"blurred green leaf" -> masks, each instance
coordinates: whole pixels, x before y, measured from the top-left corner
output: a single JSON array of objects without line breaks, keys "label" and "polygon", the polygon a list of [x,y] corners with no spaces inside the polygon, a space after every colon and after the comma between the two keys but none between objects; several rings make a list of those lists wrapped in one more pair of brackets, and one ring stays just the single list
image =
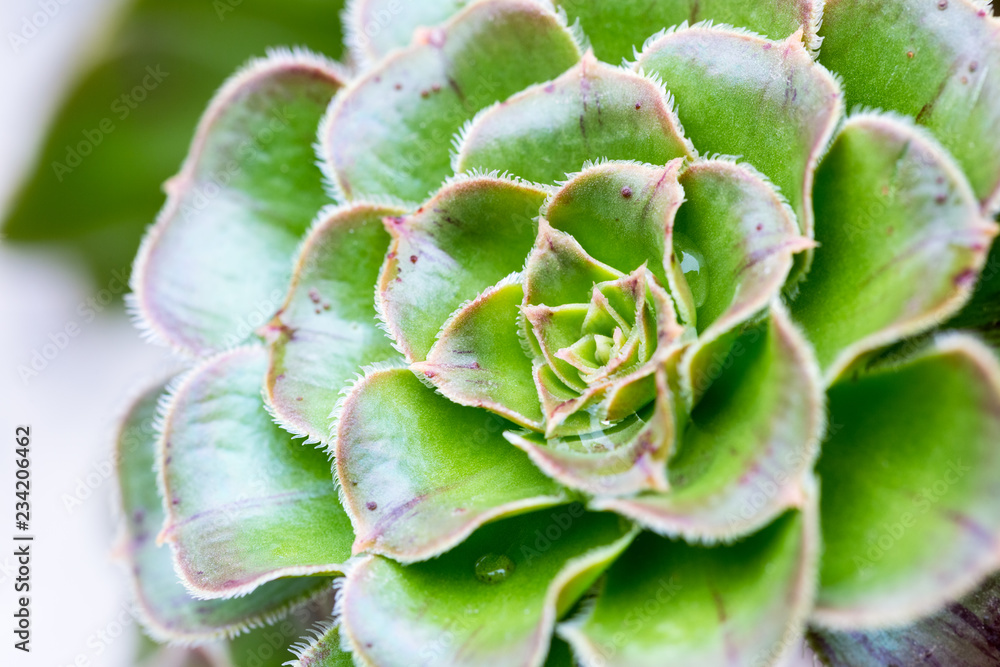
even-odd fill
[{"label": "blurred green leaf", "polygon": [[338,59],[342,54],[340,16],[344,0],[287,0],[277,3],[267,0],[136,0],[124,10],[93,65],[79,79],[56,114],[35,164],[3,220],[3,231],[9,242],[54,244],[72,248],[89,265],[98,284],[108,284],[114,271],[128,273],[144,229],[151,224],[164,200],[161,184],[179,170],[198,120],[213,93],[235,69],[251,57],[264,55],[267,47],[302,46]]}]

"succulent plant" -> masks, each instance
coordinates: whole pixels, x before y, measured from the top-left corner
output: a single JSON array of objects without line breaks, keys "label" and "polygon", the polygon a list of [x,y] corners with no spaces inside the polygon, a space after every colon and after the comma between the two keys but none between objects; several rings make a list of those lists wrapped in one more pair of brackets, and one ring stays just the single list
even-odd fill
[{"label": "succulent plant", "polygon": [[1000,586],[1000,363],[990,342],[1000,301],[995,216],[1000,206],[1000,25],[987,4],[970,0],[681,0],[601,2],[597,0],[357,0],[345,13],[353,62],[344,67],[303,51],[279,51],[235,74],[214,99],[135,263],[132,301],[143,331],[191,359],[190,371],[147,392],[128,413],[119,442],[125,556],[147,629],[158,640],[197,644],[273,623],[312,600],[328,600],[326,617],[296,649],[296,665],[773,665],[795,657],[804,635],[827,665],[996,665],[1000,659]]}]

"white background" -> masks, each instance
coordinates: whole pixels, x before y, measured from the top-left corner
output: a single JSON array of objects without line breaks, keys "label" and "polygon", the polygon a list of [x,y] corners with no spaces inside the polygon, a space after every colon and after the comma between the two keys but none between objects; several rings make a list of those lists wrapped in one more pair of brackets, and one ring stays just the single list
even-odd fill
[{"label": "white background", "polygon": [[[108,478],[115,421],[133,394],[168,371],[162,350],[143,343],[122,314],[104,315],[87,324],[77,308],[108,286],[94,284],[87,273],[58,254],[16,251],[0,243],[0,665],[14,667],[129,666],[135,639],[135,623],[127,613],[124,575],[109,558],[116,525],[112,516],[113,482]],[[5,207],[32,159],[47,124],[67,85],[81,71],[117,9],[117,0],[51,0],[59,11],[15,54],[8,33],[22,31],[24,19],[40,11],[39,0],[1,0],[0,15],[0,211]],[[13,579],[14,427],[25,424],[32,426],[32,532],[36,538],[31,572],[32,651],[28,656],[13,649]],[[69,323],[77,323],[81,330],[38,376],[25,383],[18,375],[18,365],[29,365],[34,350],[39,350]],[[67,498],[86,496],[79,504],[67,509]]]}]

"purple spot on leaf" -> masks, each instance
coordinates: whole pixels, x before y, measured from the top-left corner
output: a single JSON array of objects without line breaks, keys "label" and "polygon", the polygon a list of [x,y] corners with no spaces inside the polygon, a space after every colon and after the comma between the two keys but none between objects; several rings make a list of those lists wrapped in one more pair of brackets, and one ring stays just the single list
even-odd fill
[{"label": "purple spot on leaf", "polygon": [[977,272],[973,269],[969,268],[962,271],[954,277],[953,281],[956,286],[962,288],[971,286],[976,282],[977,276]]}]

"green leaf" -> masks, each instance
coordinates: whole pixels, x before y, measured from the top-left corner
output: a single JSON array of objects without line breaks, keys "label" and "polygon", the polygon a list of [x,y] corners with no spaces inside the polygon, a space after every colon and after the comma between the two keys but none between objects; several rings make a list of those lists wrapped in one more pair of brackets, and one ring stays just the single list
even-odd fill
[{"label": "green leaf", "polygon": [[304,643],[317,633],[329,628],[333,624],[332,613],[336,596],[332,592],[316,599],[280,621],[251,630],[231,640],[217,651],[218,657],[212,661],[213,667],[281,667],[288,664],[303,648]]},{"label": "green leaf", "polygon": [[816,653],[831,667],[883,667],[887,665],[950,665],[964,667],[993,667],[1000,663],[1000,638],[997,634],[998,621],[997,612],[1000,607],[1000,577],[994,576],[984,585],[958,602],[951,603],[939,613],[922,619],[910,626],[881,630],[862,630],[851,632],[838,632],[814,628],[809,635],[809,641]]},{"label": "green leaf", "polygon": [[559,436],[589,433],[600,430],[607,424],[601,425],[602,418],[592,410],[585,412],[584,408],[593,407],[594,403],[603,397],[604,388],[590,394],[584,399],[581,391],[567,386],[556,374],[548,363],[536,363],[534,367],[534,378],[546,417],[546,439]]},{"label": "green leaf", "polygon": [[691,157],[695,150],[684,137],[668,94],[659,84],[635,73],[602,63],[589,51],[578,64],[550,83],[536,85],[480,113],[461,133],[453,165],[456,173],[479,170],[508,172],[535,182],[554,183],[577,171],[588,161],[603,159],[635,160],[652,164],[665,164],[674,158]]},{"label": "green leaf", "polygon": [[440,25],[471,2],[468,0],[350,0],[343,16],[344,41],[354,59],[363,67],[372,66],[393,50],[410,45],[419,29]]},{"label": "green leaf", "polygon": [[428,354],[426,362],[413,364],[411,368],[416,373],[422,375],[446,397],[461,405],[484,408],[527,428],[542,430],[542,409],[534,383],[531,360],[526,356],[518,330],[520,325],[518,321],[519,309],[523,299],[523,290],[517,273],[491,287],[467,305],[459,309],[443,328],[437,341]]},{"label": "green leaf", "polygon": [[[686,22],[693,23],[704,20],[745,27],[775,39],[783,39],[803,27],[803,39],[810,50],[816,50],[820,43],[816,35],[822,15],[822,3],[815,0],[760,0],[750,3],[733,0],[673,0],[651,4],[646,0],[619,0],[611,4],[600,0],[557,0],[555,4],[567,13],[571,21],[578,21],[601,61],[612,63],[631,57],[653,30]],[[354,2],[345,18],[346,42],[361,63],[373,62],[393,49],[409,45],[414,27],[436,25],[458,11],[469,0],[407,0],[359,0]]]},{"label": "green leaf", "polygon": [[591,507],[619,512],[662,534],[709,542],[726,540],[759,528],[790,507],[802,504],[802,475],[811,468],[816,457],[824,425],[824,399],[816,362],[807,343],[778,303],[773,304],[767,329],[753,328],[738,339],[715,371],[719,375],[691,416],[691,420],[680,438],[680,449],[668,466],[671,491],[632,498],[595,500]]},{"label": "green leaf", "polygon": [[973,1],[927,2],[916,0],[889,0],[877,3],[854,0],[834,0],[826,4],[823,24],[821,61],[844,78],[849,102],[898,112],[915,118],[919,124],[929,129],[960,163],[984,209],[996,211],[1000,204],[1000,143],[983,137],[995,138],[1000,120],[1000,21],[990,16],[988,4]]},{"label": "green leaf", "polygon": [[716,354],[726,354],[732,341],[726,335],[758,314],[780,293],[793,264],[793,254],[814,246],[810,240],[799,235],[794,215],[774,188],[751,167],[723,160],[708,160],[691,165],[680,177],[686,200],[679,210],[673,228],[673,251],[669,259],[672,275],[683,275],[697,313],[698,340],[686,350],[680,366],[684,396],[691,408],[710,383],[693,381],[709,374]]},{"label": "green leaf", "polygon": [[314,635],[296,649],[297,660],[291,663],[289,667],[354,667],[353,655],[341,648],[341,635],[339,625],[332,622],[328,622],[315,631]]},{"label": "green leaf", "polygon": [[525,305],[545,305],[552,308],[572,304],[588,304],[591,298],[594,285],[601,282],[612,281],[622,277],[623,273],[595,259],[587,253],[572,235],[553,229],[543,217],[539,223],[537,239],[525,265],[524,285],[525,289]]},{"label": "green leaf", "polygon": [[[684,192],[678,183],[678,175],[683,164],[680,159],[661,167],[622,162],[601,163],[588,168],[575,175],[548,200],[543,213],[552,227],[570,234],[590,256],[624,273],[630,273],[645,262],[662,286],[678,291],[672,276],[667,276],[665,264],[676,213],[684,198]],[[689,314],[682,309],[681,314],[686,320]]]},{"label": "green leaf", "polygon": [[273,423],[261,400],[261,384],[268,364],[263,348],[245,347],[208,360],[184,379],[166,406],[158,460],[166,517],[159,540],[171,544],[176,570],[190,590],[204,599],[243,595],[264,583],[284,577],[342,572],[353,537],[349,520],[340,505],[328,461],[322,452],[292,442],[292,436]]},{"label": "green leaf", "polygon": [[[554,307],[543,305],[522,306],[522,312],[525,324],[529,326],[531,334],[541,350],[544,360],[564,385],[578,392],[586,391],[587,386],[578,369],[572,364],[562,358],[555,356],[557,352],[575,344],[581,336],[584,322],[587,316],[588,308],[585,304],[567,304]],[[551,413],[545,412],[551,419]]]},{"label": "green leaf", "polygon": [[264,331],[269,340],[269,366],[265,384],[265,396],[276,417],[288,431],[308,437],[307,442],[328,441],[331,427],[330,415],[341,392],[364,366],[398,357],[383,331],[378,327],[373,302],[374,287],[390,240],[381,220],[385,217],[402,215],[402,209],[372,204],[356,204],[346,207],[324,211],[304,242],[295,266],[290,291],[281,309]]},{"label": "green leaf", "polygon": [[819,544],[814,507],[806,506],[800,511],[789,512],[759,532],[731,545],[695,546],[644,532],[610,569],[595,602],[581,616],[559,625],[558,633],[570,643],[583,666],[659,667],[666,665],[773,665],[796,645],[812,601]]},{"label": "green leaf", "polygon": [[536,466],[565,486],[598,496],[628,495],[645,490],[667,491],[667,483],[665,462],[674,445],[675,431],[673,408],[664,369],[652,375],[655,404],[640,415],[632,415],[613,425],[597,425],[583,435],[549,438],[536,433],[504,432],[507,440],[527,453]]},{"label": "green leaf", "polygon": [[629,524],[611,514],[586,514],[581,505],[574,504],[514,518],[482,528],[449,553],[426,563],[404,566],[377,556],[363,559],[352,570],[342,590],[343,631],[355,654],[366,663],[385,665],[490,665],[518,667],[539,667],[545,659],[555,620],[565,613],[636,536]]},{"label": "green leaf", "polygon": [[[300,45],[338,59],[341,54],[339,0],[290,0],[278,4],[270,0],[209,1],[203,0],[134,0],[100,9],[110,22],[97,28],[94,38],[67,55],[70,71],[65,84],[61,75],[46,83],[49,92],[61,99],[43,139],[33,165],[27,165],[22,186],[0,217],[5,241],[14,244],[53,244],[70,257],[83,259],[94,274],[93,291],[107,287],[118,301],[123,293],[142,235],[164,202],[160,184],[175,172],[187,152],[193,129],[218,84],[249,58],[275,45]],[[11,45],[18,58],[38,56],[35,43],[25,46]]]},{"label": "green leaf", "polygon": [[576,63],[582,54],[560,18],[542,3],[531,0],[482,0],[467,7],[444,25],[419,34],[414,44],[390,55],[342,92],[332,106],[320,131],[321,153],[329,179],[344,199],[389,196],[409,201],[421,201],[451,174],[450,139],[476,112],[533,84],[552,79]]},{"label": "green leaf", "polygon": [[[589,256],[571,235],[552,229],[542,217],[538,239],[525,268],[525,304],[521,307],[529,351],[535,354],[535,382],[546,418],[545,437],[576,435],[605,429],[608,420],[620,420],[654,399],[655,392],[651,379],[658,355],[665,357],[684,331],[678,326],[670,298],[643,264],[628,277]],[[551,307],[545,303],[563,303]]]},{"label": "green leaf", "polygon": [[409,361],[424,360],[443,324],[457,308],[512,273],[520,270],[535,238],[537,226],[534,220],[545,197],[545,192],[529,184],[491,176],[480,176],[456,180],[445,187],[431,200],[411,215],[387,222],[393,241],[379,280],[377,298],[389,332]]},{"label": "green leaf", "polygon": [[776,39],[783,39],[802,27],[805,32],[803,38],[809,49],[819,48],[816,33],[822,13],[823,3],[816,0],[757,0],[753,2],[742,0],[668,0],[652,3],[647,0],[619,0],[610,3],[602,0],[558,0],[558,4],[565,9],[571,19],[579,21],[599,58],[608,62],[619,62],[624,58],[632,58],[635,52],[652,32],[661,28],[706,20],[748,28]]},{"label": "green leaf", "polygon": [[830,391],[831,437],[825,445],[817,469],[822,481],[821,519],[825,547],[815,621],[830,628],[855,629],[903,625],[938,610],[972,590],[1000,565],[1000,449],[1000,364],[987,347],[968,336],[954,335],[941,338],[933,347],[904,365],[834,386]]},{"label": "green leaf", "polygon": [[683,266],[687,262],[698,266],[685,272],[692,290],[698,294],[696,302],[699,339],[714,338],[744,322],[763,309],[779,293],[792,266],[792,254],[812,246],[812,242],[798,234],[794,216],[776,190],[753,167],[724,160],[707,160],[691,165],[680,177],[685,199],[674,222],[674,234],[683,238],[671,261]]},{"label": "green leaf", "polygon": [[812,187],[815,169],[841,117],[843,104],[840,86],[831,74],[812,60],[798,32],[782,42],[768,40],[740,30],[702,25],[668,31],[647,43],[634,66],[662,77],[668,89],[676,96],[680,119],[688,135],[702,154],[739,155],[771,179],[786,196],[796,214],[802,234],[811,238],[813,227]]},{"label": "green leaf", "polygon": [[860,112],[846,123],[819,171],[815,193],[817,217],[816,238],[822,247],[799,296],[792,304],[793,317],[802,324],[814,346],[828,384],[845,374],[855,361],[874,350],[929,329],[947,319],[967,301],[997,231],[996,225],[980,216],[978,204],[962,173],[933,139],[906,122],[891,116]]},{"label": "green leaf", "polygon": [[449,550],[483,524],[512,515],[565,502],[565,493],[532,465],[527,456],[505,441],[501,432],[510,425],[487,411],[457,405],[424,385],[407,369],[388,369],[371,372],[348,394],[338,424],[335,457],[345,505],[357,535],[353,553],[379,553],[403,562],[426,560]]},{"label": "green leaf", "polygon": [[154,463],[156,447],[156,431],[154,424],[158,402],[165,389],[161,384],[142,395],[130,409],[123,422],[116,441],[117,477],[120,491],[123,527],[117,554],[129,571],[138,615],[146,631],[159,642],[200,643],[240,633],[250,627],[281,618],[312,598],[329,589],[333,580],[319,577],[280,580],[265,584],[246,596],[229,600],[194,600],[175,575],[169,548],[157,546],[154,536],[164,518],[163,506],[157,491]]},{"label": "green leaf", "polygon": [[244,343],[254,326],[271,317],[291,275],[291,257],[314,216],[327,200],[313,155],[315,128],[342,79],[333,63],[306,54],[278,55],[251,64],[224,84],[202,119],[183,170],[165,185],[169,198],[156,223],[147,234],[136,261],[132,287],[141,324],[150,336],[199,356]]}]

